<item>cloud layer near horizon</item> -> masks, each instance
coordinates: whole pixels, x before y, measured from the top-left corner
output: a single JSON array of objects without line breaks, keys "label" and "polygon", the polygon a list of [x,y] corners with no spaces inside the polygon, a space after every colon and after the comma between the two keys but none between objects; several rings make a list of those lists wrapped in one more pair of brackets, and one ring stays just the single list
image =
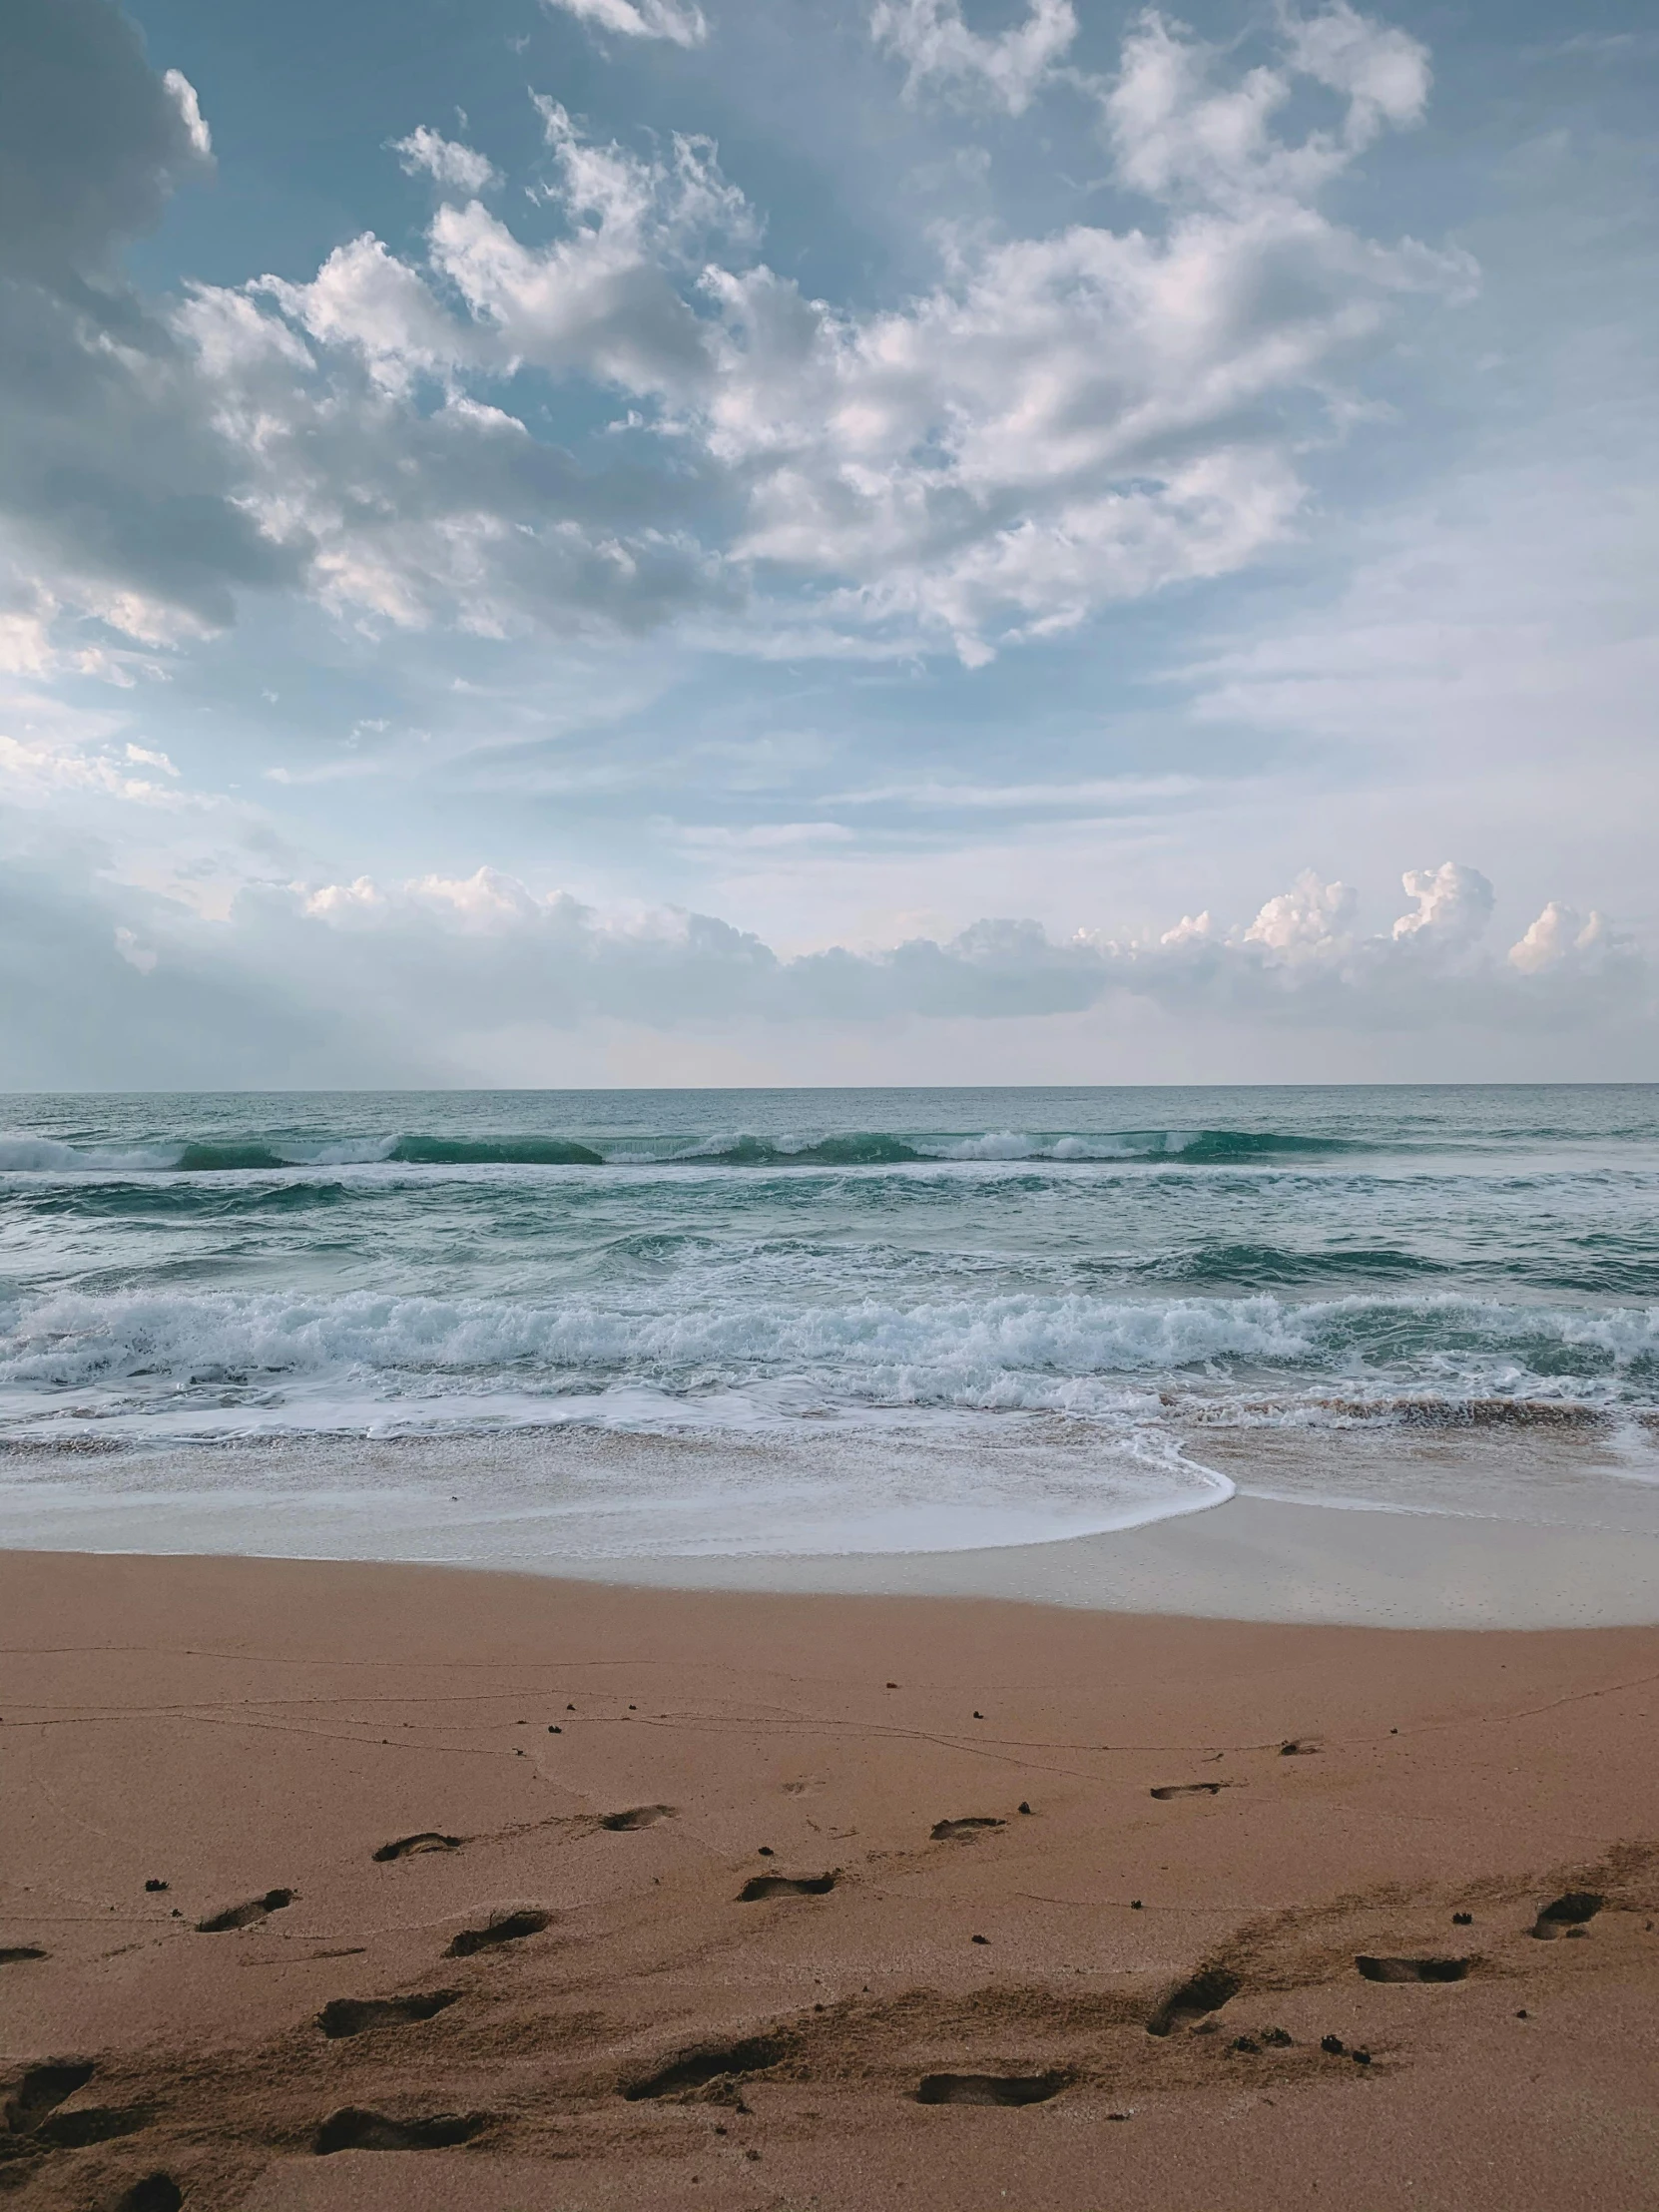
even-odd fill
[{"label": "cloud layer near horizon", "polygon": [[885,950],[835,946],[789,956],[712,915],[603,915],[566,893],[542,895],[487,867],[464,879],[369,880],[246,891],[223,922],[205,922],[159,902],[115,901],[90,889],[58,911],[53,940],[83,982],[63,1001],[64,975],[7,939],[0,977],[18,1026],[56,1033],[31,1079],[36,1087],[149,1083],[156,1053],[176,1067],[219,1056],[230,1081],[307,1080],[322,1054],[351,1082],[500,1080],[525,1044],[599,1021],[668,1033],[807,1023],[862,1029],[1077,1014],[1118,999],[1142,1000],[1167,1013],[1293,1030],[1336,1027],[1387,1033],[1448,1030],[1569,1034],[1611,1019],[1651,1022],[1659,982],[1646,958],[1599,917],[1550,902],[1513,944],[1489,943],[1493,889],[1478,871],[1451,863],[1404,874],[1408,905],[1385,931],[1361,931],[1352,887],[1308,873],[1242,924],[1221,926],[1206,912],[1139,941],[1089,931],[1058,941],[1032,921],[983,919],[943,942],[922,935]]}]

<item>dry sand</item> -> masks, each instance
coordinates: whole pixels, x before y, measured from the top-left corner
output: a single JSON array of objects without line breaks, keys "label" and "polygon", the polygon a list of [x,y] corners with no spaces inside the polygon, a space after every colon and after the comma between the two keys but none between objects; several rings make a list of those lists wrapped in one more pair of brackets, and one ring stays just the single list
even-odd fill
[{"label": "dry sand", "polygon": [[[1290,2206],[1634,2212],[1659,2204],[1659,1628],[1415,1631],[1133,1616],[966,1598],[671,1592],[410,1566],[0,1554],[4,2090],[0,2191],[44,2212],[346,2212],[1016,2208],[1016,2212],[1280,2212]],[[1358,1959],[1452,1961],[1456,1979],[1367,1979]],[[1566,1892],[1601,1898],[1592,1918],[1534,1923]],[[944,2097],[1032,2094],[1023,2105],[917,2101],[930,2076]],[[749,1885],[782,1879],[810,1892],[743,1899]]]}]

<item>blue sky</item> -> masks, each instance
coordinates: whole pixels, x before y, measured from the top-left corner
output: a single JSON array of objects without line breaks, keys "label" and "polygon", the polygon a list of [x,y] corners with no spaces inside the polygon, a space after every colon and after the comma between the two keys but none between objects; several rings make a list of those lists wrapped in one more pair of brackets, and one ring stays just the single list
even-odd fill
[{"label": "blue sky", "polygon": [[1637,7],[1223,6],[1145,12],[1083,1],[382,0],[260,11],[231,0],[16,0],[0,44],[0,1041],[16,1087],[264,1083],[1656,1078],[1653,704],[1659,684],[1653,29]]}]

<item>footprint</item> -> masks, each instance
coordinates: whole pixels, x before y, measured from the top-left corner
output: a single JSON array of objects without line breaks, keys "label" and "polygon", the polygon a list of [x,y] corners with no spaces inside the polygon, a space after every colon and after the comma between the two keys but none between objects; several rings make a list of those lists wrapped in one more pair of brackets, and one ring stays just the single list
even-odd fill
[{"label": "footprint", "polygon": [[751,2074],[776,2066],[787,2054],[787,2045],[778,2037],[756,2036],[728,2046],[710,2046],[688,2052],[650,2076],[623,2086],[621,2093],[628,2101],[660,2098],[703,2087],[726,2078]]},{"label": "footprint", "polygon": [[1191,2026],[1223,2006],[1240,1992],[1242,1984],[1240,1977],[1221,1967],[1205,1968],[1169,1993],[1147,2021],[1147,2033],[1166,2037],[1180,2028]]},{"label": "footprint", "polygon": [[115,2206],[114,2212],[180,2212],[184,2202],[183,2193],[178,2183],[166,2172],[158,2171],[141,2178],[126,2191]]},{"label": "footprint", "polygon": [[1362,1954],[1355,1959],[1361,1974],[1370,1981],[1394,1983],[1417,1982],[1455,1982],[1467,1977],[1472,1961],[1466,1957],[1383,1957]]},{"label": "footprint", "polygon": [[811,1878],[795,1878],[769,1875],[753,1877],[745,1883],[739,1894],[738,1902],[753,1902],[785,1896],[821,1896],[829,1894],[835,1886],[836,1876],[833,1872]]},{"label": "footprint", "polygon": [[997,1829],[1006,1825],[1005,1820],[987,1817],[968,1817],[952,1820],[942,1820],[935,1824],[931,1831],[931,1841],[965,1838],[986,1830]]},{"label": "footprint", "polygon": [[429,1852],[446,1852],[460,1848],[467,1839],[433,1832],[422,1832],[392,1841],[375,1850],[371,1857],[375,1863],[386,1863]]},{"label": "footprint", "polygon": [[297,1894],[286,1888],[272,1889],[262,1897],[222,1912],[197,1924],[198,1932],[215,1933],[239,1930],[256,1925],[272,1913],[287,1908]]},{"label": "footprint", "polygon": [[50,1955],[44,1948],[27,1944],[0,1947],[0,1964],[23,1962],[44,1959]]},{"label": "footprint", "polygon": [[113,2140],[140,2131],[151,2124],[152,2115],[147,2107],[119,2109],[94,2107],[70,2111],[55,2110],[37,2123],[31,2131],[34,2139],[61,2148],[81,2148]]},{"label": "footprint", "polygon": [[7,2100],[4,2109],[6,2127],[14,2133],[31,2131],[40,2120],[86,2084],[93,2076],[94,2066],[91,2061],[48,2061],[25,2070],[17,2088]]},{"label": "footprint", "polygon": [[1154,1800],[1166,1801],[1188,1796],[1205,1795],[1213,1796],[1230,1785],[1220,1782],[1199,1782],[1155,1787],[1150,1790],[1150,1795]]},{"label": "footprint", "polygon": [[1033,2076],[1000,2076],[984,2074],[936,2073],[923,2077],[915,2094],[918,2103],[931,2105],[1020,2106],[1047,2101],[1068,2085],[1068,2075],[1057,2072]]},{"label": "footprint", "polygon": [[166,2172],[158,2171],[143,2177],[124,2193],[113,2212],[180,2212],[184,2202],[183,2193],[178,2183]]},{"label": "footprint", "polygon": [[632,1832],[649,1828],[664,1820],[676,1817],[678,1809],[668,1805],[657,1804],[636,1807],[601,1817],[598,1822],[599,1829],[611,1832]]},{"label": "footprint", "polygon": [[1552,1939],[1584,1926],[1602,1910],[1605,1900],[1600,1894],[1586,1892],[1569,1892],[1553,1901],[1539,1912],[1530,1933],[1539,1939]]},{"label": "footprint", "polygon": [[329,2039],[349,2037],[375,2027],[416,2023],[428,2020],[457,2000],[460,1991],[440,1991],[377,1999],[330,1999],[318,2016],[318,2024]]},{"label": "footprint", "polygon": [[521,1910],[493,1919],[481,1929],[463,1931],[455,1936],[447,1947],[446,1956],[467,1957],[481,1950],[524,1938],[545,1930],[551,1924],[552,1914],[537,1910]]},{"label": "footprint", "polygon": [[489,2124],[490,2115],[479,2113],[462,2114],[442,2113],[411,2120],[401,2120],[361,2108],[347,2106],[334,2111],[321,2123],[313,2142],[313,2151],[320,2156],[346,2150],[412,2151],[453,2146],[471,2140]]}]

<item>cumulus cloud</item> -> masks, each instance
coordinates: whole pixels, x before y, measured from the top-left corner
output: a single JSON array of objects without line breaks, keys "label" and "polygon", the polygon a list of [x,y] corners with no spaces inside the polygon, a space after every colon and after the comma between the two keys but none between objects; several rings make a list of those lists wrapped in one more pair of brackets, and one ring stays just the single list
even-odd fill
[{"label": "cumulus cloud", "polygon": [[[183,77],[157,77],[109,0],[27,1],[21,19],[38,46],[73,45],[70,74],[40,64],[40,105],[78,77],[104,90],[55,116],[29,163],[32,199],[5,232],[32,258],[15,361],[51,356],[51,374],[11,376],[0,520],[56,603],[158,644],[229,621],[239,590],[295,582],[350,619],[496,635],[594,622],[638,628],[698,613],[712,642],[738,635],[710,618],[749,602],[743,641],[762,651],[950,649],[971,666],[1007,643],[1073,629],[1107,604],[1239,569],[1295,527],[1306,498],[1304,452],[1354,413],[1353,385],[1411,299],[1455,296],[1470,273],[1458,254],[1371,239],[1325,214],[1319,195],[1381,130],[1416,120],[1428,85],[1420,47],[1343,4],[1284,22],[1277,62],[1240,73],[1228,54],[1152,12],[1133,25],[1102,107],[1120,181],[1155,204],[1151,226],[947,242],[938,281],[900,304],[853,309],[810,295],[759,258],[760,222],[702,139],[679,137],[645,154],[588,136],[556,101],[540,99],[548,168],[536,192],[554,235],[530,238],[480,201],[496,175],[486,156],[423,125],[394,145],[401,163],[441,188],[421,256],[402,256],[368,233],[334,250],[311,279],[195,286],[165,313],[137,299],[113,274],[116,250],[208,156],[207,128]],[[884,0],[875,27],[919,81],[966,72],[1016,111],[1070,42],[1070,8],[1045,0],[996,38],[969,31],[951,0]],[[616,437],[567,452],[533,430],[521,394],[527,375],[587,388]],[[1297,137],[1281,127],[1299,81],[1337,92],[1346,120]],[[690,14],[616,0],[609,27],[690,39]]]},{"label": "cumulus cloud", "polygon": [[[249,885],[217,916],[60,862],[49,876],[24,859],[0,866],[0,1000],[14,1082],[37,1087],[484,1081],[557,1069],[563,1049],[621,1026],[664,1041],[771,1036],[788,1052],[791,1040],[1074,1018],[1094,1010],[1113,1025],[1137,1002],[1177,1021],[1306,1038],[1618,1038],[1622,1064],[1650,1063],[1659,1044],[1659,979],[1643,951],[1604,922],[1552,901],[1510,949],[1466,929],[1362,930],[1353,889],[1310,873],[1239,923],[1192,916],[1164,932],[1126,937],[1095,929],[1055,938],[1033,921],[985,918],[950,936],[916,935],[880,950],[836,945],[791,956],[718,916],[684,910],[604,912],[564,891],[539,892],[505,871]],[[1424,910],[1424,884],[1458,889],[1464,914],[1480,904],[1478,871],[1450,865],[1408,873],[1406,921]]]},{"label": "cumulus cloud", "polygon": [[1598,968],[1623,950],[1600,913],[1592,910],[1587,919],[1569,905],[1551,899],[1507,954],[1509,964],[1522,974],[1533,976],[1564,972],[1574,974]]},{"label": "cumulus cloud", "polygon": [[638,398],[680,397],[705,389],[713,368],[705,327],[684,291],[701,277],[710,248],[751,239],[755,225],[745,202],[721,175],[711,142],[676,136],[665,155],[648,159],[586,139],[557,101],[538,99],[554,180],[549,190],[567,224],[565,236],[531,248],[478,205],[440,210],[429,237],[431,265],[459,292],[471,314],[470,336],[502,361],[527,362],[557,374],[580,374]]},{"label": "cumulus cloud", "polygon": [[705,43],[709,29],[702,11],[689,0],[542,0],[549,10],[566,13],[598,30],[628,38],[665,40],[687,48]]},{"label": "cumulus cloud", "polygon": [[[1339,881],[1322,884],[1316,872],[1306,870],[1291,889],[1268,900],[1243,933],[1244,944],[1262,946],[1265,952],[1287,963],[1329,962],[1352,949],[1350,927],[1358,907],[1358,891]],[[1160,942],[1172,942],[1167,935]]]},{"label": "cumulus cloud", "polygon": [[1493,893],[1480,872],[1450,862],[1404,876],[1412,908],[1389,930],[1360,932],[1355,889],[1308,873],[1242,925],[1222,929],[1207,914],[1153,937],[1127,939],[1087,930],[1056,940],[1032,920],[982,919],[945,941],[919,936],[873,953],[840,946],[786,957],[754,934],[708,914],[605,915],[564,892],[540,894],[500,870],[382,882],[369,877],[302,888],[249,892],[235,918],[248,950],[279,948],[283,966],[330,977],[344,997],[419,1006],[469,1033],[533,1022],[560,1028],[603,1018],[670,1028],[744,1020],[776,1022],[1014,1017],[1076,1012],[1125,993],[1173,1010],[1361,1029],[1425,1029],[1448,1023],[1568,1028],[1619,1010],[1651,1020],[1655,977],[1640,952],[1593,915],[1588,923],[1553,902],[1506,957],[1489,954],[1479,942]]},{"label": "cumulus cloud", "polygon": [[[1391,36],[1344,9],[1288,29],[1282,66],[1218,89],[1227,57],[1152,14],[1132,31],[1108,112],[1122,180],[1161,203],[1159,226],[1122,232],[1080,224],[1042,238],[956,242],[937,284],[898,306],[854,311],[809,295],[758,258],[759,223],[705,141],[680,137],[648,156],[586,137],[557,102],[541,99],[555,236],[533,243],[463,190],[432,216],[423,268],[367,235],[336,251],[310,281],[196,288],[176,327],[196,349],[215,424],[243,460],[246,511],[333,606],[404,624],[454,620],[486,635],[545,620],[654,621],[751,597],[750,640],[879,641],[892,652],[944,645],[973,665],[1007,642],[1064,632],[1109,603],[1240,568],[1293,527],[1307,493],[1300,454],[1350,410],[1344,390],[1411,297],[1456,294],[1469,278],[1460,255],[1369,240],[1323,214],[1317,195],[1380,127],[1415,116],[1414,79]],[[510,411],[504,379],[529,370],[607,393],[636,444],[573,466]],[[1349,124],[1293,143],[1274,135],[1273,118],[1299,73],[1344,87]],[[417,133],[401,150],[456,177],[464,150]]]},{"label": "cumulus cloud", "polygon": [[1483,934],[1496,902],[1493,886],[1478,870],[1447,861],[1434,870],[1407,870],[1402,879],[1403,888],[1417,901],[1412,909],[1395,920],[1391,933],[1396,942],[1434,943],[1453,946],[1473,943]]},{"label": "cumulus cloud", "polygon": [[878,0],[870,19],[872,37],[906,65],[905,96],[912,97],[929,82],[989,99],[1012,115],[1022,114],[1072,46],[1079,26],[1070,0],[1029,0],[1025,17],[993,37],[973,32],[964,21],[959,0]]}]

